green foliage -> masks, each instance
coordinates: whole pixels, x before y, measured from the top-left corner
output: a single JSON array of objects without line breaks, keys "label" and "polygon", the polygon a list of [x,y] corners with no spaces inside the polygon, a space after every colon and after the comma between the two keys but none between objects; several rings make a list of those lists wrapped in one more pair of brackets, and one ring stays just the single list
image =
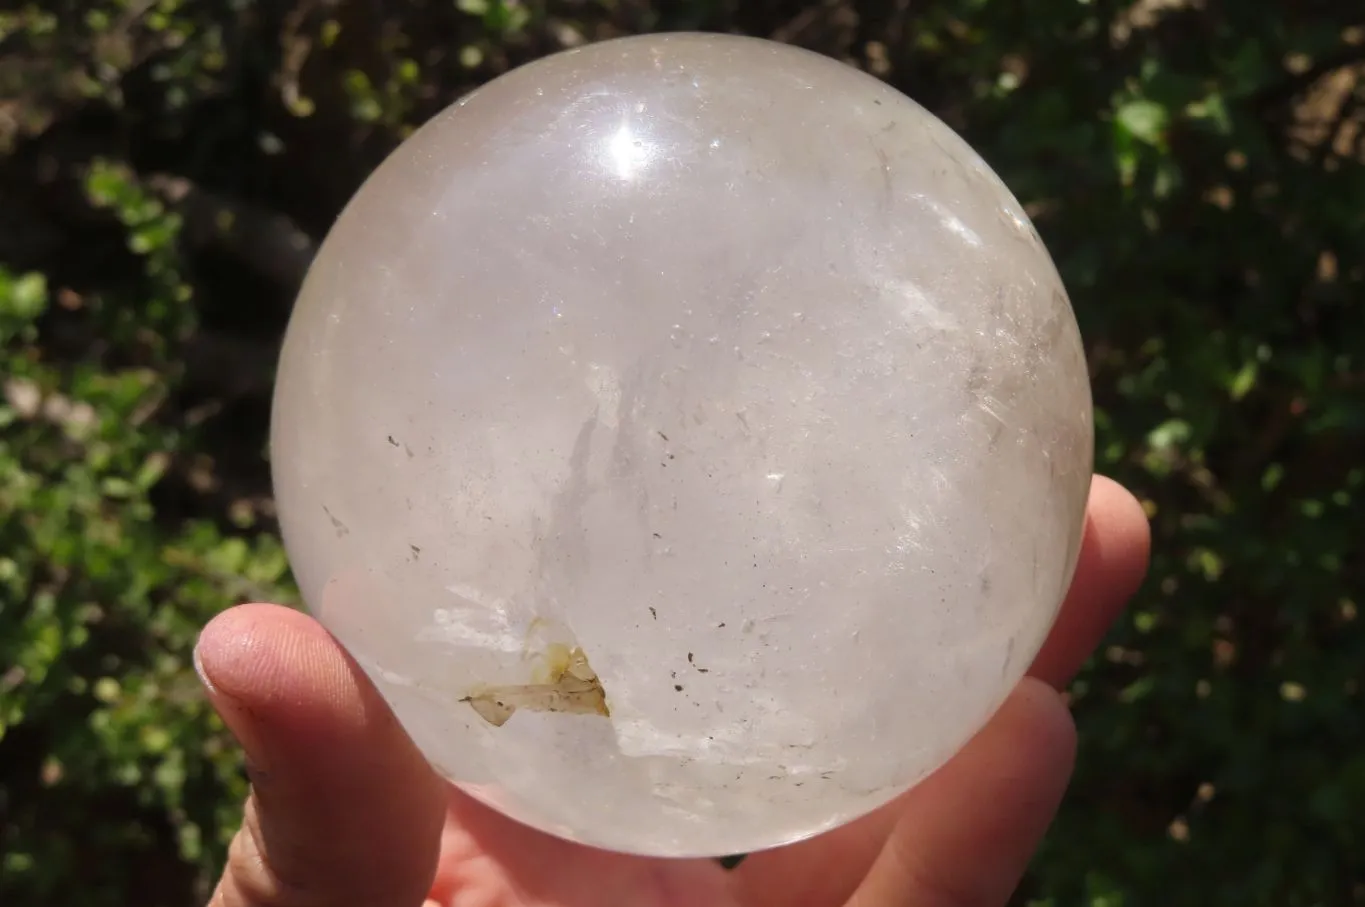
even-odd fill
[{"label": "green foliage", "polygon": [[[91,197],[115,213],[142,267],[142,278],[125,294],[88,302],[104,355],[52,362],[38,345],[50,296],[42,275],[0,272],[0,322],[3,326],[5,403],[0,412],[0,666],[0,745],[6,771],[0,890],[16,903],[127,903],[130,866],[149,861],[155,873],[171,854],[198,870],[202,886],[223,848],[243,791],[235,752],[200,694],[188,658],[198,627],[228,599],[252,591],[284,596],[285,561],[278,543],[268,535],[247,539],[227,534],[210,519],[171,525],[159,519],[151,495],[190,439],[183,427],[159,418],[173,386],[178,341],[194,326],[190,291],[177,272],[177,217],[150,198],[121,170],[96,164],[89,173]],[[118,860],[89,862],[91,853],[120,855]]]},{"label": "green foliage", "polygon": [[1076,787],[1018,900],[1035,906],[1365,905],[1365,712],[1358,675],[1365,656],[1359,504],[1365,492],[1365,165],[1365,22],[1358,3],[1207,3],[1101,0],[1031,5],[954,0],[932,4],[699,0],[667,3],[474,0],[401,4],[61,0],[0,13],[0,444],[0,903],[170,905],[205,896],[245,792],[233,746],[198,692],[190,657],[196,631],[218,609],[244,599],[293,600],[272,517],[263,450],[271,361],[308,250],[358,184],[394,142],[463,92],[517,64],[562,47],[632,31],[695,28],[777,36],[847,60],[895,83],[966,134],[1028,206],[1066,278],[1089,345],[1097,405],[1097,466],[1138,490],[1152,518],[1157,548],[1148,588],[1071,691],[1083,738]]}]

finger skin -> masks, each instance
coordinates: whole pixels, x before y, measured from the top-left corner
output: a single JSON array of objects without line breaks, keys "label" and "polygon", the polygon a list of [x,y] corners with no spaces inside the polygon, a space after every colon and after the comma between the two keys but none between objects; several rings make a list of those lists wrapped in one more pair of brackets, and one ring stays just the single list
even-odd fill
[{"label": "finger skin", "polygon": [[[559,867],[594,864],[589,852],[558,841],[527,848],[535,834],[493,814],[477,820],[478,809],[457,794],[444,833],[448,852],[435,891],[431,887],[448,788],[429,769],[366,678],[326,631],[303,614],[267,605],[249,605],[226,612],[205,629],[196,658],[216,706],[246,748],[256,786],[227,871],[214,897],[215,907],[324,907],[377,903],[418,905],[429,892],[444,902],[473,881],[460,868],[487,862],[501,829],[514,838],[494,861],[505,886],[539,876],[550,899],[565,878],[553,867],[518,866],[512,854],[556,854]],[[1026,681],[981,735],[939,773],[875,815],[812,841],[753,857],[727,880],[739,902],[756,905],[837,904],[856,889],[859,907],[897,903],[964,905],[1013,887],[1051,816],[1070,768],[1071,722],[1055,693],[1050,706],[1045,683]],[[1133,498],[1108,479],[1095,480],[1082,553],[1068,601],[1030,673],[1056,687],[1069,681],[1146,571],[1148,548],[1147,522]],[[648,890],[670,902],[707,888],[711,906],[728,900],[708,867],[651,868],[642,861],[636,872],[619,872],[618,855],[599,854],[599,870],[582,879],[585,894],[615,876],[623,892]],[[989,789],[997,792],[976,813],[961,801]],[[916,837],[942,820],[945,834]],[[988,868],[980,864],[981,853],[998,855]]]},{"label": "finger skin", "polygon": [[1062,799],[1074,764],[1076,738],[1071,716],[1058,692],[1040,680],[1026,679],[983,731],[957,757],[903,800],[899,819],[871,869],[848,903],[848,907],[1000,907],[1008,902]]},{"label": "finger skin", "polygon": [[711,859],[660,859],[612,852],[581,846],[520,824],[453,790],[442,850],[442,861],[432,893],[433,902],[441,907],[512,905],[519,907],[748,907],[733,895],[727,873]]},{"label": "finger skin", "polygon": [[1079,562],[1066,599],[1050,634],[1027,673],[1060,689],[1067,685],[1093,651],[1146,576],[1150,555],[1150,527],[1142,507],[1132,494],[1109,478],[1097,477],[1093,480]]},{"label": "finger skin", "polygon": [[273,605],[245,605],[220,614],[202,631],[195,658],[213,704],[245,749],[254,787],[243,824],[230,849],[228,866],[210,904],[216,907],[420,907],[434,875],[447,790],[402,730],[369,681],[330,635],[308,616]]},{"label": "finger skin", "polygon": [[[1147,568],[1150,541],[1147,518],[1133,495],[1108,478],[1096,477],[1093,481],[1081,551],[1071,587],[1053,629],[1028,673],[1058,689],[1069,682],[1139,585]],[[856,822],[809,841],[749,857],[735,872],[735,880],[754,907],[784,907],[792,903],[822,907],[843,904],[864,876],[905,807],[904,798]]]}]

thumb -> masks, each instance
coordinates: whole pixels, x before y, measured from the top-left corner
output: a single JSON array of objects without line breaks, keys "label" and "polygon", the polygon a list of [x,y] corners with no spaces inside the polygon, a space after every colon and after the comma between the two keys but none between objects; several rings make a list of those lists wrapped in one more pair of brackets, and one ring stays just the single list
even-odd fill
[{"label": "thumb", "polygon": [[422,904],[433,880],[447,796],[446,787],[414,746],[361,670],[318,623],[301,613],[273,605],[244,605],[218,615],[201,633],[194,659],[214,707],[245,749],[252,788],[243,823],[230,848],[228,864],[210,907],[359,907],[378,904],[415,907]]}]

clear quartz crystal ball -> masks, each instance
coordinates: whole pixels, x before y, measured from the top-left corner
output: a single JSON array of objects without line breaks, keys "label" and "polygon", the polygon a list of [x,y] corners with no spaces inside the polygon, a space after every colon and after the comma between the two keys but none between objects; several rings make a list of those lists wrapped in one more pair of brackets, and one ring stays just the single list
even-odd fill
[{"label": "clear quartz crystal ball", "polygon": [[977,155],[937,118],[876,79],[817,54],[753,39],[677,34],[613,40],[547,58],[500,77],[434,118],[379,167],[335,224],[305,282],[283,348],[273,422],[273,465],[285,540],[306,604],[359,661],[436,769],[469,793],[519,821],[585,844],[668,857],[748,852],[811,836],[879,807],[942,765],[987,721],[1022,675],[1047,634],[1076,562],[1092,465],[1091,397],[1077,324],[1055,267],[1019,203]]}]

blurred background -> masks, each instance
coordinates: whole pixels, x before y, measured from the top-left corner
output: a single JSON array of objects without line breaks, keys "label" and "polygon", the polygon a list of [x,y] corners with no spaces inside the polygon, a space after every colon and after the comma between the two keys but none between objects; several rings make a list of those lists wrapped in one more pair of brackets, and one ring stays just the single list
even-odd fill
[{"label": "blurred background", "polygon": [[197,630],[217,610],[247,599],[295,602],[273,515],[265,443],[274,356],[296,289],[319,239],[360,181],[412,128],[478,84],[538,55],[624,33],[688,29],[743,32],[810,47],[886,78],[965,134],[1028,207],[1067,281],[1088,343],[1098,411],[1098,467],[1135,488],[1153,520],[1157,552],[1148,586],[1071,692],[1083,736],[1077,782],[1017,904],[1102,907],[1333,907],[1365,904],[1365,617],[1365,230],[1365,6],[1358,0],[827,0],[409,0],[0,0],[0,904],[54,907],[182,907],[205,899],[246,793],[236,751],[200,695],[189,661]]}]

